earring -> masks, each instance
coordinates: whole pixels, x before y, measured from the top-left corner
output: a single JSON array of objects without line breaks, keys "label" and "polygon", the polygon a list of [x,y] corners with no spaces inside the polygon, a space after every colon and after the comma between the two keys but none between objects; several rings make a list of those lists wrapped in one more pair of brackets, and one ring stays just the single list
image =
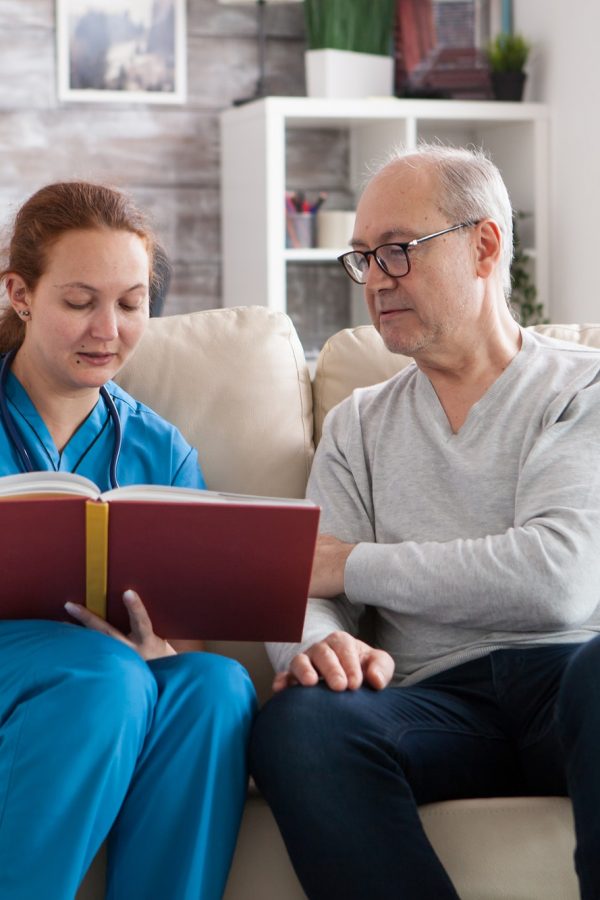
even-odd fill
[{"label": "earring", "polygon": [[19,315],[24,318],[26,317],[30,317],[30,311],[26,310],[23,310],[19,312]]}]

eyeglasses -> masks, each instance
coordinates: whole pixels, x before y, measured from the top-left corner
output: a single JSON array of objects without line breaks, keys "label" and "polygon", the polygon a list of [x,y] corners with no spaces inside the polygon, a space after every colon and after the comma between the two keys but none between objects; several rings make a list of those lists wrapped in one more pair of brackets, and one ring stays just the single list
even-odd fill
[{"label": "eyeglasses", "polygon": [[390,276],[399,278],[409,274],[411,267],[410,257],[408,251],[422,243],[459,229],[476,225],[478,221],[468,221],[408,242],[400,242],[383,244],[371,250],[361,251],[354,250],[343,254],[337,258],[353,281],[361,285],[367,282],[369,267],[369,257],[373,257],[380,269]]}]

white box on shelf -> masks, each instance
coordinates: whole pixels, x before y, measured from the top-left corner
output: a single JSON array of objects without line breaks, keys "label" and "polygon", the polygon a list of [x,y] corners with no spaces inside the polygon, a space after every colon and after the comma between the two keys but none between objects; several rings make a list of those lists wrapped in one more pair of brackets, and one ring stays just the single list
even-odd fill
[{"label": "white box on shelf", "polygon": [[305,64],[307,93],[309,97],[354,98],[392,96],[394,84],[394,62],[391,56],[386,56],[335,49],[319,49],[305,51]]},{"label": "white box on shelf", "polygon": [[356,215],[354,211],[334,210],[320,210],[316,218],[316,246],[320,248],[329,248],[342,250],[349,247],[349,243],[352,237]]}]

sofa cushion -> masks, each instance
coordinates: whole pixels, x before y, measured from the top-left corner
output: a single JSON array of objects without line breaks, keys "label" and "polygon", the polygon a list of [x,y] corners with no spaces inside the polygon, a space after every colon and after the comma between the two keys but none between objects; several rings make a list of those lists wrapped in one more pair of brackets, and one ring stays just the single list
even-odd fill
[{"label": "sofa cushion", "polygon": [[318,357],[313,386],[313,392],[315,443],[320,439],[323,421],[328,411],[348,396],[355,388],[369,386],[386,380],[411,363],[411,358],[388,351],[374,327],[370,324],[342,330],[334,335],[325,343]]},{"label": "sofa cushion", "polygon": [[147,331],[131,361],[122,370],[117,380],[127,391],[178,426],[189,442],[197,448],[208,488],[262,495],[303,497],[312,457],[312,403],[310,378],[303,351],[291,320],[283,314],[270,311],[263,307],[242,307],[204,311],[150,320]]},{"label": "sofa cushion", "polygon": [[[579,895],[572,858],[574,846],[573,820],[570,802],[562,797],[508,797],[450,801],[422,806],[419,811],[427,835],[450,876],[462,900],[575,900]],[[305,896],[292,868],[273,818],[264,800],[252,790],[247,801],[235,856],[224,900],[258,897],[262,900],[302,900]],[[257,853],[258,842],[262,852]]]},{"label": "sofa cushion", "polygon": [[565,797],[502,797],[459,800],[434,803],[421,807],[419,811],[426,834],[463,900],[577,900],[579,894],[573,859],[575,840],[571,802]]},{"label": "sofa cushion", "polygon": [[600,347],[600,325],[596,324],[545,324],[541,325],[532,326],[532,330],[538,331],[551,337],[561,340],[584,344],[589,346]]}]

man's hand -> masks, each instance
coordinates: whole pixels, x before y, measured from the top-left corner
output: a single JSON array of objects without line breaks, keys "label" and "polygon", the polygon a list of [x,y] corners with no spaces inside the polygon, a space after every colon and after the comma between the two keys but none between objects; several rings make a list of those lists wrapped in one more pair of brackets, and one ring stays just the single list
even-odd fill
[{"label": "man's hand", "polygon": [[100,617],[88,610],[85,606],[75,603],[67,602],[65,605],[66,611],[86,627],[106,634],[124,643],[139,653],[145,661],[176,654],[172,646],[165,640],[154,634],[152,624],[147,612],[138,594],[131,590],[127,590],[123,595],[123,600],[129,616],[131,632],[126,636]]},{"label": "man's hand", "polygon": [[315,686],[321,677],[330,689],[335,691],[354,690],[358,688],[364,683],[377,690],[384,688],[389,684],[394,672],[394,663],[392,657],[385,651],[376,649],[344,632],[338,631],[332,633],[326,638],[294,657],[288,671],[277,673],[273,683],[273,691],[278,692],[292,685]]},{"label": "man's hand", "polygon": [[340,541],[331,535],[318,535],[309,590],[310,597],[330,599],[344,592],[344,571],[347,558],[356,545]]}]

